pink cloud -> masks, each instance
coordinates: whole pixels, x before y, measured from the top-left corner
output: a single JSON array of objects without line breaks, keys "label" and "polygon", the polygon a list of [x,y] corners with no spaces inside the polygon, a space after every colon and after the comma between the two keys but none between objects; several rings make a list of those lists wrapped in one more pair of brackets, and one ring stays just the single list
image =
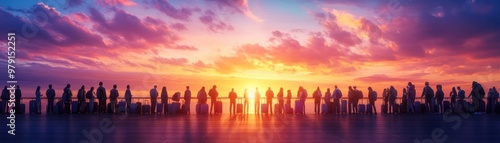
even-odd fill
[{"label": "pink cloud", "polygon": [[110,6],[118,5],[131,6],[136,5],[136,3],[131,0],[97,0],[97,3],[101,5]]},{"label": "pink cloud", "polygon": [[172,18],[180,20],[187,21],[189,20],[193,10],[184,7],[180,8],[176,8],[166,0],[152,0],[147,2],[149,3],[155,8],[166,15]]},{"label": "pink cloud", "polygon": [[234,30],[233,26],[230,25],[224,22],[216,16],[214,12],[210,10],[206,10],[202,16],[200,17],[199,18],[200,21],[208,27],[208,29],[214,32],[216,32],[226,30],[230,31]]}]

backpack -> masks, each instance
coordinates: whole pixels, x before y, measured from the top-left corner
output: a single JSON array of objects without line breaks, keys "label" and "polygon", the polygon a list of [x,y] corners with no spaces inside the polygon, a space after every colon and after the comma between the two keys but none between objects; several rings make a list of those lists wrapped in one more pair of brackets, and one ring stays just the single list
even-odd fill
[{"label": "backpack", "polygon": [[92,95],[90,91],[89,92],[87,92],[91,94],[86,94],[86,98],[89,99],[93,98],[92,97]]},{"label": "backpack", "polygon": [[377,92],[376,91],[372,91],[371,97],[370,98],[375,101],[377,100]]},{"label": "backpack", "polygon": [[434,92],[432,88],[428,87],[426,91],[426,97],[429,98],[433,98],[434,96]]}]

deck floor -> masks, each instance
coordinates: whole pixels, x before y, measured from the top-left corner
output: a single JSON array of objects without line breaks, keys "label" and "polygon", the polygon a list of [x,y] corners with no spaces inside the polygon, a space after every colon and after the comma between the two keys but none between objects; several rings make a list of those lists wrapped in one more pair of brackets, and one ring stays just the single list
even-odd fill
[{"label": "deck floor", "polygon": [[313,114],[301,115],[232,115],[228,114],[216,115],[95,115],[26,115],[16,116],[16,136],[7,135],[7,115],[0,115],[1,130],[0,143],[9,142],[24,142],[28,143],[39,142],[63,143],[74,142],[153,142],[157,143],[178,142],[272,142],[366,142],[412,142],[435,138],[435,142],[499,142],[500,128],[500,115],[478,115],[462,116],[455,114],[451,114],[446,117],[442,115],[387,115],[383,114],[371,115],[317,115]]}]

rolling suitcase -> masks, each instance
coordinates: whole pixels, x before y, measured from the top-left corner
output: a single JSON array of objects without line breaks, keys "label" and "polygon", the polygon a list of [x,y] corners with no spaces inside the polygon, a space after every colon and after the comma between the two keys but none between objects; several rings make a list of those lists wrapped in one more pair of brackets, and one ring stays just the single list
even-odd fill
[{"label": "rolling suitcase", "polygon": [[172,103],[167,105],[169,106],[168,108],[168,112],[172,114],[178,113],[180,109],[180,103],[176,102],[172,102]]},{"label": "rolling suitcase", "polygon": [[54,110],[54,113],[59,114],[63,114],[64,113],[63,108],[63,104],[62,100],[57,102],[56,103]]},{"label": "rolling suitcase", "polygon": [[151,112],[151,104],[150,106],[149,100],[145,100],[145,105],[142,105],[142,113],[145,114],[150,114]]},{"label": "rolling suitcase", "polygon": [[277,114],[282,114],[282,110],[280,106],[278,105],[280,104],[275,104],[274,107],[274,113]]},{"label": "rolling suitcase", "polygon": [[200,105],[200,114],[208,114],[209,108],[208,104],[204,104]]},{"label": "rolling suitcase", "polygon": [[[157,103],[156,107],[157,113],[161,113],[159,114],[163,113],[163,108],[164,104],[163,106],[164,103]],[[169,106],[167,105],[169,104],[165,105],[165,106]]]},{"label": "rolling suitcase", "polygon": [[347,100],[342,100],[341,103],[341,112],[347,114]]},{"label": "rolling suitcase", "polygon": [[129,105],[129,109],[128,113],[133,113],[131,114],[136,113],[137,113],[138,109],[138,107],[137,103],[132,103]]},{"label": "rolling suitcase", "polygon": [[35,100],[30,100],[29,103],[29,113],[32,114],[36,114],[38,112],[37,109],[37,104]]},{"label": "rolling suitcase", "polygon": [[118,104],[118,111],[116,112],[121,113],[125,113],[126,111],[126,102],[124,101],[120,101]]},{"label": "rolling suitcase", "polygon": [[373,113],[372,109],[372,105],[370,104],[366,104],[367,113],[366,111],[367,115],[368,113],[371,114]]},{"label": "rolling suitcase", "polygon": [[243,104],[241,103],[241,99],[239,99],[237,104],[236,107],[236,113],[242,113],[243,111]]},{"label": "rolling suitcase", "polygon": [[366,112],[366,105],[364,104],[359,104],[358,106],[358,110],[359,114],[365,114]]},{"label": "rolling suitcase", "polygon": [[219,97],[218,99],[215,103],[214,112],[217,113],[222,114],[223,109],[222,106],[223,105],[221,100]]},{"label": "rolling suitcase", "polygon": [[74,114],[78,113],[79,109],[78,106],[78,102],[76,101],[72,101],[71,104],[71,113]]},{"label": "rolling suitcase", "polygon": [[299,100],[295,100],[295,113],[298,114],[303,114],[304,110],[302,102]]},{"label": "rolling suitcase", "polygon": [[184,103],[182,106],[181,111],[180,109],[181,112],[179,113],[183,114],[187,114],[189,111],[188,105]]},{"label": "rolling suitcase", "polygon": [[266,114],[268,114],[268,105],[266,104],[261,104],[261,113]]},{"label": "rolling suitcase", "polygon": [[326,114],[329,113],[328,106],[326,103],[324,104],[322,104],[321,107],[321,112],[322,114]]}]

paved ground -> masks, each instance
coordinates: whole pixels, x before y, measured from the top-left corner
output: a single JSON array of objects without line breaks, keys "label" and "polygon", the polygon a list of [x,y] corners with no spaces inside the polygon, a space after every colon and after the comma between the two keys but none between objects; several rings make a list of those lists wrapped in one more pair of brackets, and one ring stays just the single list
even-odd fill
[{"label": "paved ground", "polygon": [[499,142],[500,129],[500,115],[463,115],[451,114],[447,116],[439,115],[386,115],[382,114],[374,115],[316,115],[312,114],[304,115],[234,115],[225,114],[221,115],[20,115],[16,117],[16,136],[7,135],[7,115],[1,115],[0,138],[0,143],[9,142],[24,142],[28,143],[39,142],[108,142],[153,142],[157,143],[178,142],[272,142],[371,142],[377,143],[388,142],[402,142],[429,141],[433,139],[437,142]]}]

